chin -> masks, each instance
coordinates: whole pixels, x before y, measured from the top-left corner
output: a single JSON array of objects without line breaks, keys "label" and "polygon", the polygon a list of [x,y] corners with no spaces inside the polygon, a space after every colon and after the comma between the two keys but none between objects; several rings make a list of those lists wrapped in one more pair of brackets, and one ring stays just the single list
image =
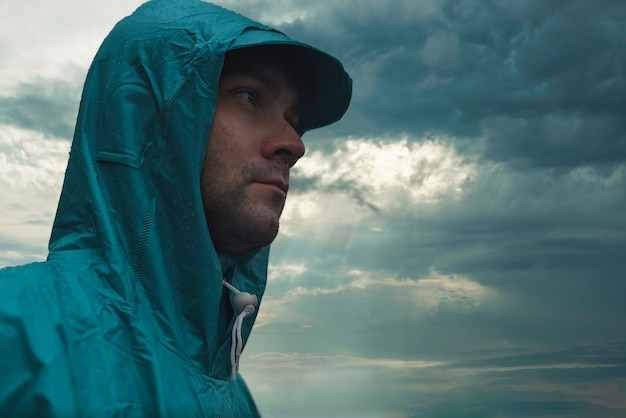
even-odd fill
[{"label": "chin", "polygon": [[251,229],[249,233],[249,237],[256,237],[256,241],[263,244],[258,246],[264,246],[268,245],[272,243],[276,237],[279,231],[279,223],[277,217],[272,219],[258,220]]},{"label": "chin", "polygon": [[261,214],[257,212],[255,217],[249,224],[255,231],[251,233],[257,236],[259,242],[264,241],[264,246],[269,244],[274,241],[279,231],[279,221],[281,210],[265,209],[262,214],[263,216],[257,216]]},{"label": "chin", "polygon": [[246,198],[233,199],[229,201],[227,205],[209,205],[205,204],[205,212],[210,233],[215,247],[221,252],[234,255],[241,255],[251,251],[271,244],[277,236],[279,228],[279,220],[284,204],[284,199],[280,201],[272,200],[270,201],[247,196]]}]

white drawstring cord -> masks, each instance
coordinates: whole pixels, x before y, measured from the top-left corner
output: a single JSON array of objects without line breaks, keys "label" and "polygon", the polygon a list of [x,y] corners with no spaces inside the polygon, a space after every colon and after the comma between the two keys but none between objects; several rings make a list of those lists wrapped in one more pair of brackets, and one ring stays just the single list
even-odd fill
[{"label": "white drawstring cord", "polygon": [[239,361],[243,347],[242,332],[242,328],[243,320],[248,316],[253,314],[258,303],[258,300],[256,296],[246,292],[241,292],[225,280],[222,280],[223,285],[225,286],[235,294],[231,303],[233,307],[238,314],[233,325],[232,331],[231,350],[232,380],[236,380],[236,372],[238,371]]}]

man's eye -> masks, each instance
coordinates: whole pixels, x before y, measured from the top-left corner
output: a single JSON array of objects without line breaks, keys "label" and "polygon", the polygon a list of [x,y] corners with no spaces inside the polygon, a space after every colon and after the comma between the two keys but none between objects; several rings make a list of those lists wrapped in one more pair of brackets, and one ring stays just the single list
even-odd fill
[{"label": "man's eye", "polygon": [[246,90],[247,91],[241,91],[236,93],[236,97],[237,96],[241,98],[250,103],[255,103],[257,100],[257,95],[254,91],[250,91]]}]

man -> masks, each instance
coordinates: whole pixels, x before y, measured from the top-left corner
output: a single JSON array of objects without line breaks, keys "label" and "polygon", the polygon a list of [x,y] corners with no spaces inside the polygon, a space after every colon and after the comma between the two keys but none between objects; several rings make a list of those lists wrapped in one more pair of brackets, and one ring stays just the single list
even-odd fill
[{"label": "man", "polygon": [[236,374],[238,358],[251,330],[265,286],[269,246],[278,231],[278,222],[287,193],[289,168],[305,153],[301,137],[305,131],[337,121],[346,111],[351,96],[351,82],[340,63],[332,57],[244,17],[198,0],[153,0],[114,27],[96,55],[85,82],[72,148],[50,242],[47,262],[0,270],[0,416],[147,416],[211,416],[234,417],[259,415],[244,382]]}]

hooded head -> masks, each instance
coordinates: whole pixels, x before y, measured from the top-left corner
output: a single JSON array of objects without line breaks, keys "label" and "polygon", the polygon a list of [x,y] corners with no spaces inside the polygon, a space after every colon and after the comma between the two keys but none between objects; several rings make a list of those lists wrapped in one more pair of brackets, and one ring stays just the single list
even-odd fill
[{"label": "hooded head", "polygon": [[[227,327],[220,318],[231,318],[233,308],[223,303],[221,277],[227,277],[240,290],[262,296],[266,280],[269,244],[276,232],[269,215],[280,216],[288,168],[303,152],[300,134],[336,121],[345,113],[351,97],[351,80],[336,59],[270,28],[219,7],[197,0],[153,0],[140,7],[130,16],[119,22],[102,44],[92,64],[85,83],[68,166],[49,246],[49,259],[92,263],[107,297],[123,313],[156,326],[159,339],[173,351],[220,374],[223,365],[215,359],[228,357]],[[275,118],[270,136],[260,125],[251,131],[258,146],[254,159],[231,158],[233,147],[241,146],[251,127],[228,120],[230,100],[248,100],[242,90],[229,90],[223,85],[243,75],[286,73],[284,96],[279,94],[283,120]],[[250,226],[260,220],[268,232],[247,249],[224,242],[236,232],[231,227],[246,215]],[[240,187],[233,206],[217,207],[214,197],[232,187]],[[278,67],[264,59],[247,60],[255,54],[260,57],[282,56],[292,65]],[[260,219],[254,209],[236,213],[232,207],[246,208],[267,209]],[[244,325],[244,340],[249,333],[252,320]],[[259,66],[247,69],[246,61]],[[223,373],[228,374],[227,360]],[[225,172],[219,164],[229,166]],[[226,70],[220,82],[225,61]],[[266,139],[280,137],[278,142]]]}]

